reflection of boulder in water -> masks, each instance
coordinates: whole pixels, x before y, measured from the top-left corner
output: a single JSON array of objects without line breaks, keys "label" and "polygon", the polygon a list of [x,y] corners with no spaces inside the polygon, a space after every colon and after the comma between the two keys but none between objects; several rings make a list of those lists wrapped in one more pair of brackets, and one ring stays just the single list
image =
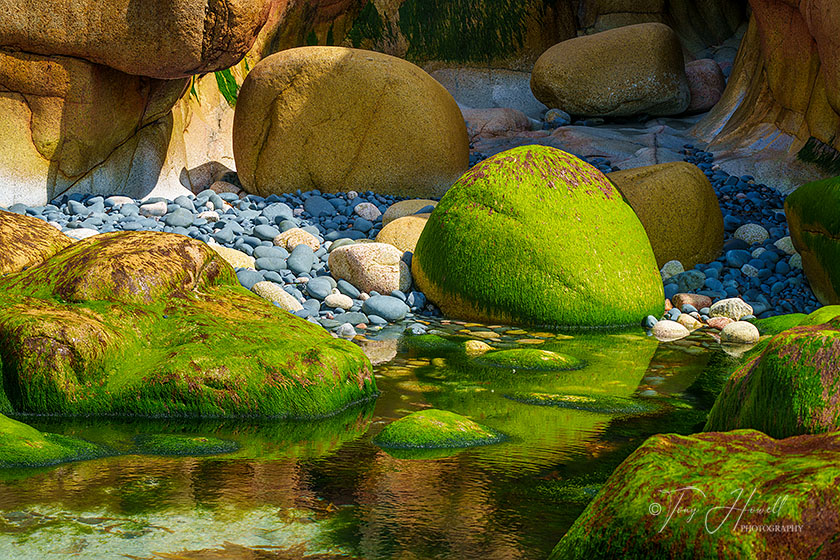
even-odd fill
[{"label": "reflection of boulder in water", "polygon": [[510,399],[522,403],[543,406],[549,406],[607,414],[632,415],[644,414],[656,411],[659,407],[655,402],[648,399],[642,399],[608,396],[595,394],[589,395],[546,393],[531,392],[527,393],[519,392],[504,396]]}]

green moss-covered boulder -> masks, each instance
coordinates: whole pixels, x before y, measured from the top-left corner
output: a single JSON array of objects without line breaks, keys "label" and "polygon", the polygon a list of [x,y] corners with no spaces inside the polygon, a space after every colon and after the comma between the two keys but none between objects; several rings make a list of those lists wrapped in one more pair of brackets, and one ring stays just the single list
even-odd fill
[{"label": "green moss-covered boulder", "polygon": [[30,426],[4,416],[0,414],[0,468],[46,466],[70,461],[96,458],[107,454],[106,450],[97,445],[78,438],[49,433],[43,433]]},{"label": "green moss-covered boulder", "polygon": [[151,232],[122,232],[95,236],[76,243],[38,266],[0,278],[0,356],[5,390],[12,409],[21,412],[98,415],[109,414],[172,417],[226,417],[247,416],[307,418],[329,415],[377,394],[369,362],[357,345],[333,338],[322,329],[285,312],[241,287],[232,268],[207,245],[180,235]]},{"label": "green moss-covered boulder", "polygon": [[[838,552],[837,529],[840,495],[836,490],[840,477],[840,434],[806,435],[778,441],[752,429],[731,432],[698,434],[690,436],[668,434],[652,436],[618,467],[597,495],[552,552],[550,560],[590,560],[624,558],[662,558],[675,559],[834,558]],[[759,532],[750,530],[751,526],[776,527]]]},{"label": "green moss-covered boulder", "polygon": [[840,177],[803,184],[785,199],[785,211],[794,245],[801,255],[803,267],[812,289],[817,298],[825,305],[840,303]]},{"label": "green moss-covered boulder", "polygon": [[134,439],[137,452],[142,454],[172,456],[197,456],[229,453],[237,450],[239,446],[237,442],[206,436],[192,436],[168,434],[139,434]]},{"label": "green moss-covered boulder", "polygon": [[639,399],[606,395],[596,393],[584,394],[566,394],[531,392],[519,392],[508,395],[510,399],[528,404],[544,406],[551,406],[600,413],[626,415],[643,414],[653,412],[661,408],[652,402]]},{"label": "green moss-covered boulder", "polygon": [[828,322],[836,317],[840,316],[840,305],[823,306],[810,314],[796,313],[775,316],[751,321],[758,329],[761,335],[774,335],[797,326],[809,326],[823,324]]},{"label": "green moss-covered boulder", "polygon": [[19,271],[42,262],[60,250],[72,244],[72,240],[57,229],[43,221],[33,217],[0,210],[0,260],[0,276],[10,273]]},{"label": "green moss-covered boulder", "polygon": [[477,366],[504,369],[547,371],[566,371],[579,369],[584,366],[583,362],[575,357],[546,350],[530,348],[518,348],[506,350],[492,351],[473,359],[473,363]]},{"label": "green moss-covered boulder", "polygon": [[479,321],[577,327],[636,325],[645,315],[661,316],[664,300],[662,284],[651,247],[641,222],[619,192],[600,171],[571,155],[551,147],[532,145],[512,149],[484,160],[462,176],[437,205],[418,241],[411,266],[416,285],[449,316]]},{"label": "green moss-covered boulder", "polygon": [[477,423],[465,417],[445,410],[430,409],[412,413],[390,424],[374,438],[373,442],[383,448],[410,449],[460,448],[497,443],[504,440],[505,436],[497,431]]},{"label": "green moss-covered boulder", "polygon": [[705,431],[723,431],[741,428],[757,429],[773,437],[780,438],[801,434],[823,433],[840,429],[840,399],[836,398],[840,391],[840,318],[823,325],[794,327],[775,336],[759,355],[755,356],[732,374],[714,404],[705,427]]}]

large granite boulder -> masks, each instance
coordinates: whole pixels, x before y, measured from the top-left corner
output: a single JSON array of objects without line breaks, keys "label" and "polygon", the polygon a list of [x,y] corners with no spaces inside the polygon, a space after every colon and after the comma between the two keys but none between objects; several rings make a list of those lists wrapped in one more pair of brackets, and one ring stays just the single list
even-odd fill
[{"label": "large granite boulder", "polygon": [[663,558],[698,559],[811,558],[828,560],[840,554],[836,537],[840,496],[836,489],[840,479],[840,434],[808,435],[776,440],[754,430],[688,435],[665,434],[652,436],[617,468],[594,499],[554,549],[550,560],[590,560],[624,558]]},{"label": "large granite boulder", "polygon": [[685,73],[682,50],[676,34],[667,26],[656,22],[623,27],[563,41],[547,50],[535,63],[532,74],[531,85],[534,96],[547,106],[562,109],[572,115],[591,116],[626,116],[644,113],[652,115],[673,115],[685,111],[690,101],[689,88]]},{"label": "large granite boulder", "polygon": [[840,390],[840,319],[835,318],[825,324],[798,326],[776,335],[759,355],[755,356],[731,375],[710,413],[705,429],[710,432],[744,428],[758,429],[773,437],[780,438],[803,434],[828,432],[840,429],[840,405],[836,396]]},{"label": "large granite boulder", "polygon": [[785,199],[785,209],[794,245],[802,257],[802,265],[815,296],[825,305],[840,303],[840,177],[804,184]]},{"label": "large granite boulder", "polygon": [[22,270],[40,263],[71,244],[73,240],[54,227],[37,218],[17,214],[0,210],[0,245],[3,249],[0,253],[0,276]]},{"label": "large granite boulder", "polygon": [[206,417],[261,416],[306,418],[328,415],[376,394],[376,388],[369,363],[358,346],[332,337],[322,329],[285,312],[241,287],[232,268],[209,246],[181,235],[150,232],[120,232],[93,236],[70,246],[37,266],[0,278],[0,352],[6,397],[14,411],[47,414]]},{"label": "large granite boulder", "polygon": [[264,59],[254,67],[244,82],[238,99],[233,132],[233,145],[239,177],[246,191],[262,195],[316,189],[328,192],[375,189],[381,193],[417,197],[440,196],[468,167],[469,147],[465,124],[458,106],[445,89],[421,69],[406,61],[378,53],[337,47],[303,47],[278,53]]},{"label": "large granite boulder", "polygon": [[412,263],[413,278],[420,289],[449,316],[481,321],[563,326],[611,326],[635,324],[647,314],[660,315],[664,299],[658,267],[643,226],[617,189],[597,169],[567,153],[546,146],[524,146],[500,153],[478,164],[458,180],[433,211],[417,243]]},{"label": "large granite boulder", "polygon": [[672,260],[679,260],[687,270],[699,263],[706,263],[715,259],[721,252],[724,236],[723,218],[717,197],[709,181],[699,168],[686,162],[674,162],[623,170],[607,174],[636,213],[647,233],[659,267]]}]

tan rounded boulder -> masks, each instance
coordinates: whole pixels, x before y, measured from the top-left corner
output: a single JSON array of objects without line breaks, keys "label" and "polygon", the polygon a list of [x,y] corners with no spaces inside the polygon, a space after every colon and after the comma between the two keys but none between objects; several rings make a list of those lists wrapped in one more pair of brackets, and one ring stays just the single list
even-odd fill
[{"label": "tan rounded boulder", "polygon": [[41,263],[56,253],[72,244],[72,240],[56,228],[39,219],[10,212],[0,211],[0,272],[0,276],[22,270]]},{"label": "tan rounded boulder", "polygon": [[622,193],[639,218],[647,233],[660,268],[669,261],[679,260],[687,270],[699,263],[706,263],[715,259],[722,250],[724,234],[723,219],[718,200],[710,183],[699,168],[686,162],[673,162],[619,171],[607,174],[610,180]]},{"label": "tan rounded boulder", "polygon": [[561,42],[547,50],[537,61],[532,72],[531,87],[535,97],[547,106],[559,108],[573,115],[592,116],[626,116],[644,113],[655,116],[679,114],[686,110],[690,101],[689,87],[685,73],[682,50],[678,37],[668,26],[658,23],[644,23],[614,29]]},{"label": "tan rounded boulder", "polygon": [[414,252],[418,240],[424,229],[430,214],[419,214],[399,218],[389,223],[380,231],[375,240],[380,243],[386,243],[394,246],[402,252]]},{"label": "tan rounded boulder", "polygon": [[429,199],[408,199],[396,203],[387,208],[382,217],[382,225],[385,226],[392,221],[402,217],[412,215],[429,206],[436,207],[437,201]]},{"label": "tan rounded boulder", "polygon": [[239,177],[246,191],[264,196],[276,193],[318,189],[325,192],[366,191],[373,187],[378,193],[414,197],[442,195],[468,167],[469,145],[465,123],[457,105],[446,89],[418,67],[404,60],[375,52],[339,47],[303,47],[279,52],[260,61],[246,77],[239,93],[233,127],[233,147]]},{"label": "tan rounded boulder", "polygon": [[332,277],[337,280],[346,280],[362,291],[367,293],[375,291],[383,295],[388,295],[395,290],[405,291],[411,286],[411,274],[408,266],[402,259],[402,252],[392,245],[381,243],[363,243],[344,246],[330,252],[328,263]]}]

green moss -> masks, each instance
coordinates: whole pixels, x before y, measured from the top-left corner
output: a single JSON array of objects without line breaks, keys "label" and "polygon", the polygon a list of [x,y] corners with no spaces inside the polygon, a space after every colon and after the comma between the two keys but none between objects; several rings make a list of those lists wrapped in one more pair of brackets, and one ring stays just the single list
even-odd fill
[{"label": "green moss", "polygon": [[545,146],[523,146],[496,155],[478,164],[460,178],[437,205],[417,243],[412,270],[420,288],[449,315],[468,319],[569,327],[601,327],[637,325],[641,316],[662,314],[664,298],[663,287],[647,236],[633,210],[599,170],[565,152]]},{"label": "green moss", "polygon": [[808,315],[798,324],[801,326],[810,326],[823,324],[827,323],[840,315],[840,305],[831,305],[829,306],[825,306],[818,309]]},{"label": "green moss", "polygon": [[774,335],[800,324],[808,315],[801,313],[793,313],[791,314],[780,315],[761,319],[755,319],[751,321],[756,327],[761,335]]},{"label": "green moss", "polygon": [[441,410],[431,409],[412,413],[390,424],[373,439],[374,444],[384,448],[415,449],[458,448],[497,443],[506,439],[503,434],[452,412]]},{"label": "green moss", "polygon": [[204,436],[193,436],[166,434],[142,434],[135,437],[136,451],[141,454],[172,456],[192,456],[213,455],[234,452],[240,447],[236,442]]},{"label": "green moss", "polygon": [[825,325],[796,327],[775,336],[758,356],[753,357],[730,377],[709,415],[705,431],[721,431],[742,428],[758,429],[773,437],[783,438],[795,435],[821,433],[840,429],[840,407],[834,397],[840,390],[840,319],[836,319]]},{"label": "green moss", "polygon": [[46,466],[70,461],[88,459],[108,455],[105,449],[92,443],[76,438],[48,433],[42,433],[27,425],[0,414],[0,468]]},{"label": "green moss", "polygon": [[516,52],[524,43],[527,30],[534,20],[540,21],[545,9],[543,1],[501,0],[406,0],[399,9],[399,28],[408,40],[409,47],[406,56],[412,60],[427,60],[431,59],[458,62],[486,62],[495,57],[506,56]]},{"label": "green moss", "polygon": [[[814,558],[827,537],[835,534],[840,501],[836,488],[840,480],[840,435],[833,434],[778,441],[756,431],[741,430],[733,432],[680,436],[671,434],[652,436],[617,468],[602,489],[555,548],[550,558],[558,560],[632,558],[671,558],[675,559],[780,557],[791,558]],[[777,540],[779,533],[746,531],[745,525],[805,525],[794,539]],[[724,517],[740,492],[741,498],[735,505],[740,511],[749,497],[749,508],[741,515]],[[681,495],[683,509],[668,517]],[[699,489],[675,493],[690,486]]]},{"label": "green moss", "polygon": [[585,364],[575,357],[540,349],[526,348],[518,348],[516,349],[502,350],[489,352],[473,360],[474,364],[480,367],[488,367],[504,369],[547,371],[568,371],[582,368]]},{"label": "green moss", "polygon": [[582,394],[563,394],[530,392],[531,393],[515,393],[507,397],[513,400],[529,404],[544,406],[553,406],[598,413],[629,415],[647,414],[656,411],[661,407],[653,402],[638,399],[601,395],[596,393]]},{"label": "green moss", "polygon": [[[245,416],[307,418],[327,416],[377,394],[369,362],[357,345],[333,338],[320,328],[271,305],[238,285],[233,270],[205,245],[174,234],[135,235],[124,232],[97,242],[79,243],[37,267],[0,280],[0,357],[7,396],[16,412],[177,417],[230,417]],[[185,263],[171,253],[176,250],[196,258]]]},{"label": "green moss", "polygon": [[352,27],[346,35],[353,47],[357,48],[367,46],[366,43],[370,42],[374,44],[381,40],[384,36],[387,25],[379,13],[373,1],[374,0],[368,0],[357,17],[355,19]]},{"label": "green moss", "polygon": [[463,341],[460,341],[433,334],[424,334],[422,335],[412,335],[403,337],[402,342],[411,354],[421,356],[440,357],[455,353],[464,353]]},{"label": "green moss", "polygon": [[814,164],[827,174],[834,176],[840,174],[840,152],[816,138],[811,137],[797,154],[797,158],[801,161]]},{"label": "green moss", "polygon": [[231,107],[235,107],[240,87],[230,69],[226,69],[224,70],[216,71],[215,75],[219,91]]}]

